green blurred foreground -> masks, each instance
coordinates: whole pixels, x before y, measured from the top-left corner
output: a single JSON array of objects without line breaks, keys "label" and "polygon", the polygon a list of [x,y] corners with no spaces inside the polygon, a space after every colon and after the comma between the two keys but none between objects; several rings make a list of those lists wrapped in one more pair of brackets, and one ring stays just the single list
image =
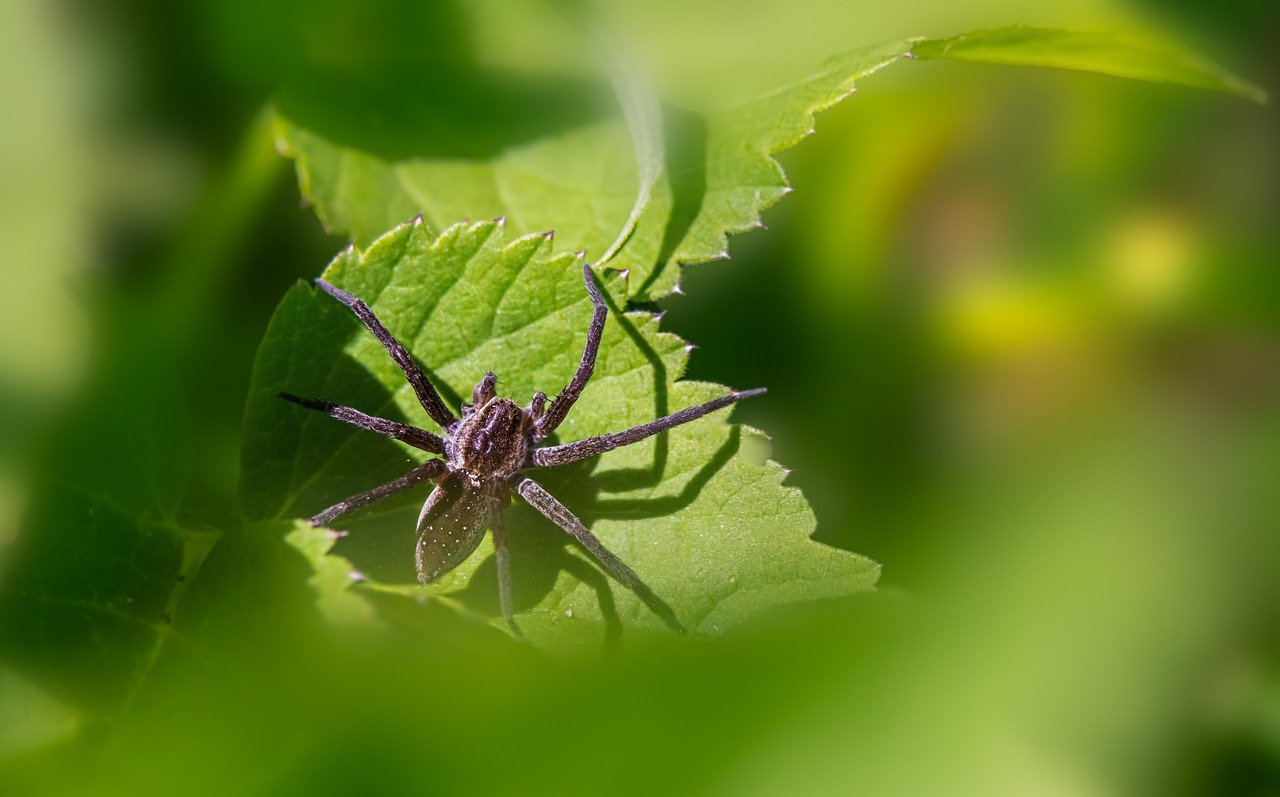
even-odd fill
[{"label": "green blurred foreground", "polygon": [[[697,344],[688,377],[740,386],[768,384],[768,399],[737,409],[735,419],[767,430],[831,544],[871,556],[885,566],[877,594],[778,611],[715,641],[632,634],[597,654],[551,655],[439,606],[376,598],[379,624],[325,622],[314,609],[316,579],[281,523],[235,526],[240,421],[253,357],[275,304],[296,279],[310,279],[345,242],[318,230],[258,110],[297,54],[416,48],[411,23],[377,27],[377,12],[298,23],[302,4],[203,3],[181,8],[142,1],[71,16],[67,7],[13,3],[0,12],[5,59],[1,216],[8,253],[0,340],[0,567],[38,550],[51,583],[91,568],[196,575],[193,565],[160,549],[121,550],[101,564],[79,560],[76,548],[40,549],[70,524],[110,534],[109,521],[78,514],[83,484],[112,484],[117,504],[160,506],[205,549],[198,576],[137,594],[179,596],[153,607],[162,644],[135,683],[133,655],[90,647],[75,660],[33,658],[11,641],[30,618],[6,617],[0,666],[0,794],[1280,794],[1280,207],[1275,106],[1254,106],[1224,97],[1090,76],[930,64],[868,80],[859,95],[821,118],[821,134],[783,158],[796,192],[765,217],[771,229],[734,239],[731,262],[687,269],[662,324]],[[766,83],[827,53],[881,39],[1015,21],[1080,27],[1149,15],[1264,83],[1276,10],[1242,5],[1213,11],[1113,7],[1103,4],[1035,11],[993,1],[961,11],[920,1],[865,12],[819,1],[735,7],[733,32],[708,38],[726,9],[713,3],[659,3],[634,21],[638,42],[668,42],[665,80],[684,91]],[[538,37],[494,36],[509,60]],[[190,460],[194,475],[183,484],[162,464]],[[133,606],[104,639],[127,638]],[[192,419],[179,435],[166,412]]]}]

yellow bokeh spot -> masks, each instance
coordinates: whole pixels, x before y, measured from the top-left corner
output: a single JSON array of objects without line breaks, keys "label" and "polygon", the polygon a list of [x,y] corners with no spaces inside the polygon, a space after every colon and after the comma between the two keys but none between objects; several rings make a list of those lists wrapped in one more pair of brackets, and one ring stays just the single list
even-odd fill
[{"label": "yellow bokeh spot", "polygon": [[1078,304],[1071,295],[1049,286],[1027,285],[994,276],[988,279],[969,283],[951,294],[940,309],[939,318],[945,337],[961,355],[980,358],[1005,356],[1074,339],[1081,334],[1084,317]]},{"label": "yellow bokeh spot", "polygon": [[1128,219],[1117,228],[1109,248],[1110,280],[1119,298],[1133,309],[1147,311],[1167,308],[1176,303],[1185,295],[1191,278],[1192,236],[1185,223],[1170,213],[1148,211]]}]

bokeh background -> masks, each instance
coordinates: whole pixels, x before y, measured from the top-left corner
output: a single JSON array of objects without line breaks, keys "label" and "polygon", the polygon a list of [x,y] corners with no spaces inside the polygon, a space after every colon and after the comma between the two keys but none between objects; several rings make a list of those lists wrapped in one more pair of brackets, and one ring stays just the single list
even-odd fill
[{"label": "bokeh background", "polygon": [[[666,326],[698,345],[689,376],[740,386],[769,385],[769,399],[741,406],[734,418],[765,429],[819,516],[818,538],[885,564],[877,595],[790,611],[711,644],[656,639],[594,659],[557,660],[516,646],[443,612],[407,621],[413,633],[333,636],[286,590],[214,613],[209,632],[158,664],[152,683],[124,709],[96,712],[43,687],[39,673],[0,666],[0,785],[5,793],[490,793],[1280,795],[1280,153],[1277,109],[1194,91],[1084,75],[930,62],[884,72],[820,120],[819,134],[781,157],[797,191],[765,216],[769,229],[734,239],[731,261],[687,269],[681,296],[665,301]],[[275,87],[301,60],[346,49],[445,47],[467,33],[391,0],[368,4],[14,1],[0,6],[0,263],[0,569],[20,535],[32,491],[83,461],[109,461],[113,451],[65,445],[98,385],[132,377],[115,362],[134,317],[161,318],[169,355],[153,361],[148,376],[189,403],[195,471],[183,507],[212,517],[234,511],[240,416],[256,346],[275,303],[294,280],[312,278],[345,242],[327,235],[299,199],[291,163],[275,155],[265,108]],[[830,53],[881,40],[1015,22],[1071,25],[1139,24],[1171,32],[1272,92],[1280,85],[1280,7],[1268,2],[1053,1],[1035,10],[1001,0],[964,4],[906,0],[873,10],[825,0],[721,3],[682,1],[613,8],[672,92],[729,95],[779,83]],[[481,26],[495,59],[546,58],[533,27]],[[261,572],[271,590],[298,574]]]}]

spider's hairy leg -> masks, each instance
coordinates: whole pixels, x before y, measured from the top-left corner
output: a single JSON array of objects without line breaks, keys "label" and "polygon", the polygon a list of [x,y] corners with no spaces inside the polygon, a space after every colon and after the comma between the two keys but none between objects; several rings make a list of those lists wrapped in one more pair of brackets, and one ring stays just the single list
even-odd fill
[{"label": "spider's hairy leg", "polygon": [[370,490],[352,496],[331,506],[308,519],[309,524],[319,526],[326,525],[341,515],[368,505],[426,481],[436,481],[448,473],[448,469],[444,460],[429,460],[400,477]]},{"label": "spider's hairy leg", "polygon": [[379,341],[400,368],[413,388],[420,402],[432,420],[447,430],[458,420],[446,406],[438,393],[407,349],[394,337],[375,315],[365,302],[348,292],[338,288],[322,279],[317,279],[316,283],[322,290],[348,307]]},{"label": "spider's hairy leg", "polygon": [[540,440],[551,434],[565,418],[585,388],[593,373],[607,314],[607,308],[603,296],[595,282],[590,263],[584,263],[583,268],[584,281],[594,308],[586,342],[578,368],[568,385],[556,397],[538,422],[535,431],[535,440]]},{"label": "spider's hairy leg", "polygon": [[306,408],[323,412],[334,418],[363,429],[397,439],[423,451],[441,455],[446,453],[444,439],[428,431],[406,424],[369,415],[353,408],[318,399],[305,398],[284,392],[276,394],[281,398]]},{"label": "spider's hairy leg", "polygon": [[493,536],[495,565],[496,564],[500,609],[503,617],[515,637],[523,639],[523,635],[514,618],[510,564],[505,521],[504,507],[498,507],[490,514],[490,525]]},{"label": "spider's hairy leg", "polygon": [[750,390],[734,392],[702,404],[688,408],[639,426],[619,432],[592,437],[566,444],[538,449],[531,454],[532,465],[546,467],[570,463],[637,442],[660,432],[697,419],[714,411],[744,399],[762,395],[767,391],[764,387]]},{"label": "spider's hairy leg", "polygon": [[632,592],[673,630],[682,634],[686,632],[671,607],[650,589],[635,572],[602,544],[573,513],[537,483],[525,476],[519,475],[512,480],[516,490],[532,507],[573,537],[598,561],[608,574]]}]

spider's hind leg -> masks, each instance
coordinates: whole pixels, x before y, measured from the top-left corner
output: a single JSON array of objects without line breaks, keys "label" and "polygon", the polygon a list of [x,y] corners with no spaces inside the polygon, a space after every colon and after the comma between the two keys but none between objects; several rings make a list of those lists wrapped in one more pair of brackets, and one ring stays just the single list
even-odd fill
[{"label": "spider's hind leg", "polygon": [[523,639],[523,634],[515,620],[512,597],[512,584],[505,521],[505,513],[502,507],[497,507],[491,512],[490,524],[493,537],[495,562],[496,566],[500,609],[502,615],[516,639]]},{"label": "spider's hind leg", "polygon": [[583,263],[583,276],[586,288],[593,305],[593,313],[586,341],[579,365],[569,384],[555,398],[536,424],[535,440],[542,440],[551,434],[565,418],[585,388],[593,373],[607,315],[607,306],[599,287],[595,284],[593,272],[590,263]]},{"label": "spider's hind leg", "polygon": [[315,526],[327,525],[339,516],[366,506],[426,481],[435,481],[447,473],[447,466],[443,460],[431,459],[402,476],[372,489],[349,497],[325,509],[309,518],[308,522]]},{"label": "spider's hind leg", "polygon": [[322,279],[316,279],[316,286],[349,308],[365,327],[376,337],[399,367],[412,387],[429,417],[444,429],[449,430],[458,420],[446,406],[435,388],[405,346],[395,338],[376,316],[366,303],[352,294],[333,285]]},{"label": "spider's hind leg", "polygon": [[527,477],[517,476],[512,482],[517,492],[535,509],[581,543],[608,574],[632,592],[670,628],[680,634],[687,633],[670,606],[648,587],[633,570],[601,543],[573,513],[537,483]]}]

